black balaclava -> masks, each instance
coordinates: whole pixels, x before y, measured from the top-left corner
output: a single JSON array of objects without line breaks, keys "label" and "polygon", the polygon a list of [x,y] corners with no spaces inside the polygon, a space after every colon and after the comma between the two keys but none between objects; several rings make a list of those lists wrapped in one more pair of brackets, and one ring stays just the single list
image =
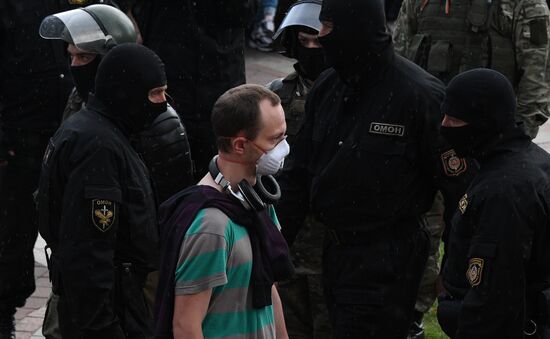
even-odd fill
[{"label": "black balaclava", "polygon": [[88,99],[88,94],[94,90],[95,84],[95,78],[99,64],[101,60],[101,55],[97,54],[93,60],[89,63],[85,65],[79,66],[70,66],[70,69],[77,92],[80,97],[86,102]]},{"label": "black balaclava", "polygon": [[380,63],[388,62],[389,54],[393,53],[391,35],[387,32],[386,27],[384,0],[324,0],[322,6],[319,18],[322,21],[328,21],[334,23],[332,32],[319,38],[319,42],[323,45],[328,64],[336,70],[343,79],[349,78],[357,74],[370,70],[380,69]]},{"label": "black balaclava", "polygon": [[441,134],[455,150],[459,156],[479,157],[482,152],[486,152],[489,144],[510,131],[519,129],[516,124],[514,118],[516,110],[516,97],[513,87],[504,75],[496,71],[488,69],[474,69],[455,76],[449,83],[446,89],[445,96],[442,106],[442,113],[469,123],[462,127],[441,127]]},{"label": "black balaclava", "polygon": [[303,32],[309,34],[318,35],[317,31],[311,28],[303,26],[296,26],[294,27],[289,27],[289,32],[286,33],[289,38],[287,49],[292,51],[290,55],[298,61],[297,70],[302,76],[309,80],[315,81],[320,74],[329,67],[326,62],[323,48],[305,48],[300,42],[298,36],[299,32]]},{"label": "black balaclava", "polygon": [[103,59],[99,65],[95,82],[95,97],[106,106],[108,115],[117,121],[131,132],[140,132],[149,128],[157,117],[167,109],[167,102],[153,103],[148,99],[148,93],[152,89],[166,85],[166,76],[163,62],[155,53],[146,47],[135,43],[126,43],[114,47]]}]

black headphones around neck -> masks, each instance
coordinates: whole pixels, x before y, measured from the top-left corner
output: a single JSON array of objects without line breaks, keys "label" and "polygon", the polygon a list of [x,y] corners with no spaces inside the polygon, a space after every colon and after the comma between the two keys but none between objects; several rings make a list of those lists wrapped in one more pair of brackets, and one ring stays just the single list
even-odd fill
[{"label": "black headphones around neck", "polygon": [[238,191],[234,192],[230,182],[224,178],[217,165],[217,160],[218,156],[217,155],[209,162],[209,172],[215,182],[225,190],[227,190],[240,201],[247,210],[252,209],[256,211],[260,211],[266,208],[267,205],[276,203],[281,198],[281,190],[276,180],[272,175],[262,176],[258,175],[256,178],[256,184],[253,188],[248,181],[243,179],[236,187]]}]

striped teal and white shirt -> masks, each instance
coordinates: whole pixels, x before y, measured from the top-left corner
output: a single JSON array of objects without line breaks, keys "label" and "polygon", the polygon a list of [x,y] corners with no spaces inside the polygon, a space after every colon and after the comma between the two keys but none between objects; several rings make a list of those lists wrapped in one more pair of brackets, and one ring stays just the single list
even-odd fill
[{"label": "striped teal and white shirt", "polygon": [[[200,210],[186,234],[180,250],[180,254],[175,276],[175,295],[182,295],[195,294],[213,288],[212,295],[206,316],[202,324],[204,338],[247,339],[268,339],[275,338],[275,330],[273,306],[256,309],[252,307],[252,292],[249,286],[252,267],[252,253],[250,239],[245,228],[235,223],[219,210],[214,208]],[[277,226],[278,222],[274,210],[270,209],[271,215]]]}]

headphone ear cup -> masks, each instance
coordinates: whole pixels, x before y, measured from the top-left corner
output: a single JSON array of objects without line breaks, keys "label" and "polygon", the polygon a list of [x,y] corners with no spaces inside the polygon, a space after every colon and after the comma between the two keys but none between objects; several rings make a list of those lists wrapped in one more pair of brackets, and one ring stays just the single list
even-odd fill
[{"label": "headphone ear cup", "polygon": [[251,185],[246,180],[242,180],[238,185],[239,190],[246,201],[251,207],[254,211],[260,211],[266,208],[266,204],[262,200]]},{"label": "headphone ear cup", "polygon": [[254,187],[255,190],[264,202],[268,204],[275,204],[281,197],[281,190],[279,185],[273,175],[269,175],[263,176],[257,175],[256,180],[256,184]]}]

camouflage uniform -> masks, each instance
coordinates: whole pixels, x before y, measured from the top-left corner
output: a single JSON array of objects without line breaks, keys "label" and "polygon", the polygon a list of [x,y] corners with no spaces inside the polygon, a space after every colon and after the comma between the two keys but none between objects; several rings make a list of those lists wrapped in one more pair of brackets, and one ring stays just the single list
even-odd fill
[{"label": "camouflage uniform", "polygon": [[401,8],[394,34],[395,50],[418,64],[447,83],[455,75],[466,70],[480,67],[491,68],[505,74],[515,87],[518,102],[517,120],[524,122],[526,131],[533,138],[537,135],[538,129],[550,116],[549,107],[550,96],[549,45],[550,30],[548,4],[543,0],[405,0]]},{"label": "camouflage uniform", "polygon": [[[284,315],[289,337],[295,339],[331,339],[331,333],[330,323],[323,293],[321,275],[323,244],[324,240],[325,226],[308,217],[296,238],[291,248],[291,253],[296,270],[296,274],[292,279],[278,284],[278,291],[282,300]],[[277,79],[266,86],[279,95],[284,109],[287,126],[287,140],[291,146],[298,131],[304,120],[306,96],[313,83],[309,80],[301,76],[295,71],[283,79]]]}]

